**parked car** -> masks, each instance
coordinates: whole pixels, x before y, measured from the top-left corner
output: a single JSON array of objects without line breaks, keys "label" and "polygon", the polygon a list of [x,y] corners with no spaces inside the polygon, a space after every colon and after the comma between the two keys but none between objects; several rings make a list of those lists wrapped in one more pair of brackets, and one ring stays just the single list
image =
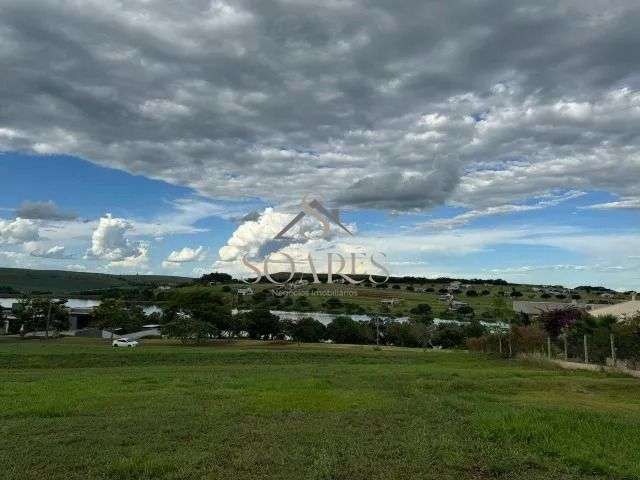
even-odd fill
[{"label": "parked car", "polygon": [[120,338],[113,341],[112,344],[113,347],[135,347],[139,345],[139,342],[135,340],[130,340],[126,338]]}]

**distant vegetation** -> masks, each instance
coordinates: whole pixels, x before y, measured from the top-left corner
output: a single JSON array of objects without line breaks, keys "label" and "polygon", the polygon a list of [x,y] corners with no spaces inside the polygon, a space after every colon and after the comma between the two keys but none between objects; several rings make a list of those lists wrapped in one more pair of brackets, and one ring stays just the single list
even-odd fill
[{"label": "distant vegetation", "polygon": [[189,278],[172,276],[150,275],[117,275],[97,273],[64,271],[56,270],[38,270],[7,268],[0,268],[0,294],[9,294],[16,295],[21,293],[48,292],[55,295],[77,293],[82,293],[94,295],[108,289],[133,289],[143,287],[155,287],[163,285],[173,286],[193,281]]}]

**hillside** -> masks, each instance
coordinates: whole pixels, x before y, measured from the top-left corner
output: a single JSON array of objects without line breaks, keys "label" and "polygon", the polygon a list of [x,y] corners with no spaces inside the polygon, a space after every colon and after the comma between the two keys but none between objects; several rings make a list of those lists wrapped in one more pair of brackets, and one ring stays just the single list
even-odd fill
[{"label": "hillside", "polygon": [[10,288],[22,293],[30,293],[36,291],[44,291],[56,294],[67,294],[73,292],[114,288],[128,288],[144,286],[176,285],[188,282],[193,279],[184,277],[153,275],[122,275],[82,272],[78,272],[54,270],[39,270],[8,268],[0,268],[0,287],[4,293],[10,293]]}]

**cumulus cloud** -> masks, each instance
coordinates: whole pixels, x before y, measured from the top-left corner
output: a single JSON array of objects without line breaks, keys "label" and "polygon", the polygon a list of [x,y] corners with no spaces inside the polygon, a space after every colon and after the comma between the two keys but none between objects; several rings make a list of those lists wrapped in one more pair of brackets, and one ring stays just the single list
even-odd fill
[{"label": "cumulus cloud", "polygon": [[149,245],[144,242],[139,242],[137,246],[134,254],[126,256],[116,260],[111,260],[107,265],[107,269],[128,269],[145,270],[148,268],[149,258]]},{"label": "cumulus cloud", "polygon": [[186,247],[178,251],[172,251],[167,258],[167,262],[180,263],[185,263],[190,262],[199,261],[203,260],[206,256],[205,250],[203,246],[200,246],[194,249]]},{"label": "cumulus cloud", "polygon": [[[186,186],[212,197],[257,197],[278,204],[318,189],[345,205],[410,210],[450,202],[473,210],[517,203],[556,189],[605,190],[629,198],[639,198],[640,148],[636,125],[640,118],[636,53],[639,47],[640,5],[631,1],[591,2],[572,0],[529,2],[457,2],[413,1],[401,3],[352,1],[315,4],[277,0],[270,2],[188,2],[179,6],[162,1],[100,2],[55,2],[44,0],[7,0],[0,21],[0,60],[6,70],[0,95],[3,112],[0,149],[73,154],[94,162]],[[433,172],[433,157],[441,160]]]},{"label": "cumulus cloud", "polygon": [[[287,234],[289,238],[275,239],[279,232],[295,217],[291,214],[277,211],[272,208],[266,208],[256,220],[248,220],[241,224],[234,232],[225,245],[219,251],[219,256],[221,260],[226,262],[238,260],[245,254],[254,257],[262,258],[270,253],[281,250],[292,244],[304,244],[313,240],[320,240],[324,233],[322,226],[318,221],[308,216],[303,217]],[[337,229],[331,229],[329,238],[323,241],[329,241],[337,237],[339,233]],[[347,226],[352,231],[356,228],[352,225]]]},{"label": "cumulus cloud", "polygon": [[38,225],[34,222],[30,220],[19,217],[13,220],[4,220],[0,219],[0,244],[21,244],[38,240],[40,238]]},{"label": "cumulus cloud", "polygon": [[77,214],[62,211],[53,201],[41,202],[24,201],[16,211],[16,215],[19,217],[29,219],[54,220],[60,221],[69,220],[73,220],[77,218]]},{"label": "cumulus cloud", "polygon": [[92,235],[91,242],[91,246],[87,252],[85,258],[90,259],[97,259],[108,260],[110,266],[129,267],[138,266],[145,263],[148,259],[148,245],[138,242],[133,242],[124,235],[134,227],[127,220],[120,218],[114,218],[110,213],[104,217],[100,218],[99,222]]},{"label": "cumulus cloud", "polygon": [[207,253],[203,245],[196,248],[185,247],[180,250],[173,250],[162,264],[166,268],[176,268],[185,263],[189,263],[201,261],[206,258]]}]

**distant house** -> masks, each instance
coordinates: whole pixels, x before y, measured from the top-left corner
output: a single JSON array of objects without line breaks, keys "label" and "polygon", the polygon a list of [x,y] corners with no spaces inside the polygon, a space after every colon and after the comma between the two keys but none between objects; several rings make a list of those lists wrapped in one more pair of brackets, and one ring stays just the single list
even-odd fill
[{"label": "distant house", "polygon": [[159,286],[158,289],[160,291],[166,291],[171,290],[172,287],[171,286],[161,285],[163,286]]},{"label": "distant house", "polygon": [[591,310],[591,315],[599,317],[610,315],[614,316],[621,320],[632,317],[640,313],[640,301],[637,300],[636,294],[633,294],[631,301],[624,302],[612,305],[603,306]]},{"label": "distant house", "polygon": [[390,298],[392,299],[382,299],[381,302],[382,304],[390,306],[398,305],[400,303],[400,299],[394,298]]},{"label": "distant house", "polygon": [[458,290],[461,288],[461,284],[459,281],[455,281],[450,283],[449,283],[447,287],[445,288],[450,291]]},{"label": "distant house", "polygon": [[295,282],[292,286],[294,287],[292,288],[301,288],[306,286],[309,285],[309,281],[305,279],[299,279],[299,280]]},{"label": "distant house", "polygon": [[615,295],[611,293],[604,293],[600,294],[600,297],[606,299],[611,299],[615,297]]},{"label": "distant house", "polygon": [[236,290],[236,293],[241,296],[252,295],[255,293],[251,287],[247,287],[245,288],[240,288]]},{"label": "distant house", "polygon": [[93,307],[75,307],[69,309],[69,330],[80,330],[88,327],[90,323],[91,317],[93,311]]},{"label": "distant house", "polygon": [[449,293],[446,294],[437,296],[440,301],[446,302],[449,302],[453,300],[453,295]]},{"label": "distant house", "polygon": [[452,300],[449,306],[450,311],[451,310],[458,310],[464,307],[468,306],[469,305],[465,302]]},{"label": "distant house", "polygon": [[427,292],[427,288],[421,287],[417,287],[413,290],[416,292],[422,293],[426,293]]}]

